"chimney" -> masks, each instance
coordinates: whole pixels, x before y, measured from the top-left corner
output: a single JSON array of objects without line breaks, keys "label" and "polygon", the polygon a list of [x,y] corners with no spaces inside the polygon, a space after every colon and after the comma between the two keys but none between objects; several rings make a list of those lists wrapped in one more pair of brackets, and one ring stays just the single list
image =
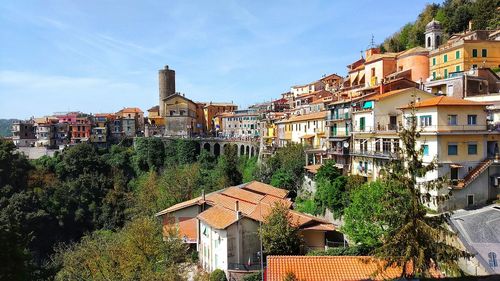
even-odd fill
[{"label": "chimney", "polygon": [[469,20],[468,25],[468,31],[472,31],[472,27],[473,21],[471,20]]},{"label": "chimney", "polygon": [[202,189],[202,193],[201,196],[203,201],[205,201],[205,193],[204,189]]},{"label": "chimney", "polygon": [[239,210],[239,201],[237,201],[239,200],[235,201],[235,206],[236,218],[238,221],[241,217],[241,212]]}]

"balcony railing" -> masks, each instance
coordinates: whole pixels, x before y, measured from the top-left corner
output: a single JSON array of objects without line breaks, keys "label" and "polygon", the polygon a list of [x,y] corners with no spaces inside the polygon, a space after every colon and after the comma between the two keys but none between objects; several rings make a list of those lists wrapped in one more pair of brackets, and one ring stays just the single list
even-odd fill
[{"label": "balcony railing", "polygon": [[354,156],[367,156],[376,158],[395,159],[399,158],[399,153],[395,152],[387,151],[380,151],[366,150],[362,150],[356,149],[350,152],[350,154]]},{"label": "balcony railing", "polygon": [[349,119],[351,118],[351,114],[349,113],[344,113],[342,114],[330,114],[327,119],[327,121],[337,121]]},{"label": "balcony railing", "polygon": [[228,270],[233,270],[250,271],[254,271],[261,270],[261,264],[259,263],[252,263],[248,264],[240,263],[228,263]]},{"label": "balcony railing", "polygon": [[455,131],[459,132],[466,131],[470,132],[473,131],[485,131],[491,129],[491,127],[487,125],[440,125],[422,126],[418,125],[417,129],[422,131],[423,132],[430,132]]},{"label": "balcony railing", "polygon": [[340,147],[342,148],[331,148],[326,151],[330,154],[341,155],[349,155],[349,150],[350,149],[346,148]]}]

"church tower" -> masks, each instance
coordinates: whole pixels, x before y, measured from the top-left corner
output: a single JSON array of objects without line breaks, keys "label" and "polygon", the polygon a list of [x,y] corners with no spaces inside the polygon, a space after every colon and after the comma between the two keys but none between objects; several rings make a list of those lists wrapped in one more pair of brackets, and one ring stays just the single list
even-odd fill
[{"label": "church tower", "polygon": [[426,25],[425,36],[425,47],[430,51],[434,50],[438,48],[442,40],[442,28],[440,22],[434,19]]}]

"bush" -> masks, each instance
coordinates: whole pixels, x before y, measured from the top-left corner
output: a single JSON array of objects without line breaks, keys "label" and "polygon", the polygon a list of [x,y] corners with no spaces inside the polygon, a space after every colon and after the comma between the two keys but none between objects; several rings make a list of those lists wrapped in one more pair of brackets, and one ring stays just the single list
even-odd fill
[{"label": "bush", "polygon": [[372,248],[367,247],[360,245],[361,246],[345,247],[341,247],[329,248],[325,251],[326,250],[315,250],[307,253],[308,256],[364,256],[369,255],[370,251],[371,253]]},{"label": "bush", "polygon": [[224,271],[220,269],[215,269],[210,275],[210,281],[227,281],[227,279]]},{"label": "bush", "polygon": [[256,273],[249,274],[243,277],[243,281],[258,281],[262,280],[262,272],[260,271],[258,272],[254,272]]}]

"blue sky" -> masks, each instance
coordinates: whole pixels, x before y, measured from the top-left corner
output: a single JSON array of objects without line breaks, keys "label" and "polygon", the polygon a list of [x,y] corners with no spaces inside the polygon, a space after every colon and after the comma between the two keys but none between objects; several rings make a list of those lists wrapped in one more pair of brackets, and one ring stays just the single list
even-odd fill
[{"label": "blue sky", "polygon": [[366,49],[373,34],[377,44],[408,22],[413,21],[429,0],[395,1],[265,1],[256,0],[234,1],[149,0],[133,1],[86,0],[34,1],[0,1],[0,118],[23,118],[47,115],[57,111],[79,110],[86,112],[114,112],[126,106],[137,106],[144,110],[158,103],[157,70],[167,64],[176,71],[176,90],[197,101],[232,101],[243,107],[253,103],[277,98],[292,85],[310,82],[330,73],[346,74],[345,66],[358,58],[361,50]]}]

